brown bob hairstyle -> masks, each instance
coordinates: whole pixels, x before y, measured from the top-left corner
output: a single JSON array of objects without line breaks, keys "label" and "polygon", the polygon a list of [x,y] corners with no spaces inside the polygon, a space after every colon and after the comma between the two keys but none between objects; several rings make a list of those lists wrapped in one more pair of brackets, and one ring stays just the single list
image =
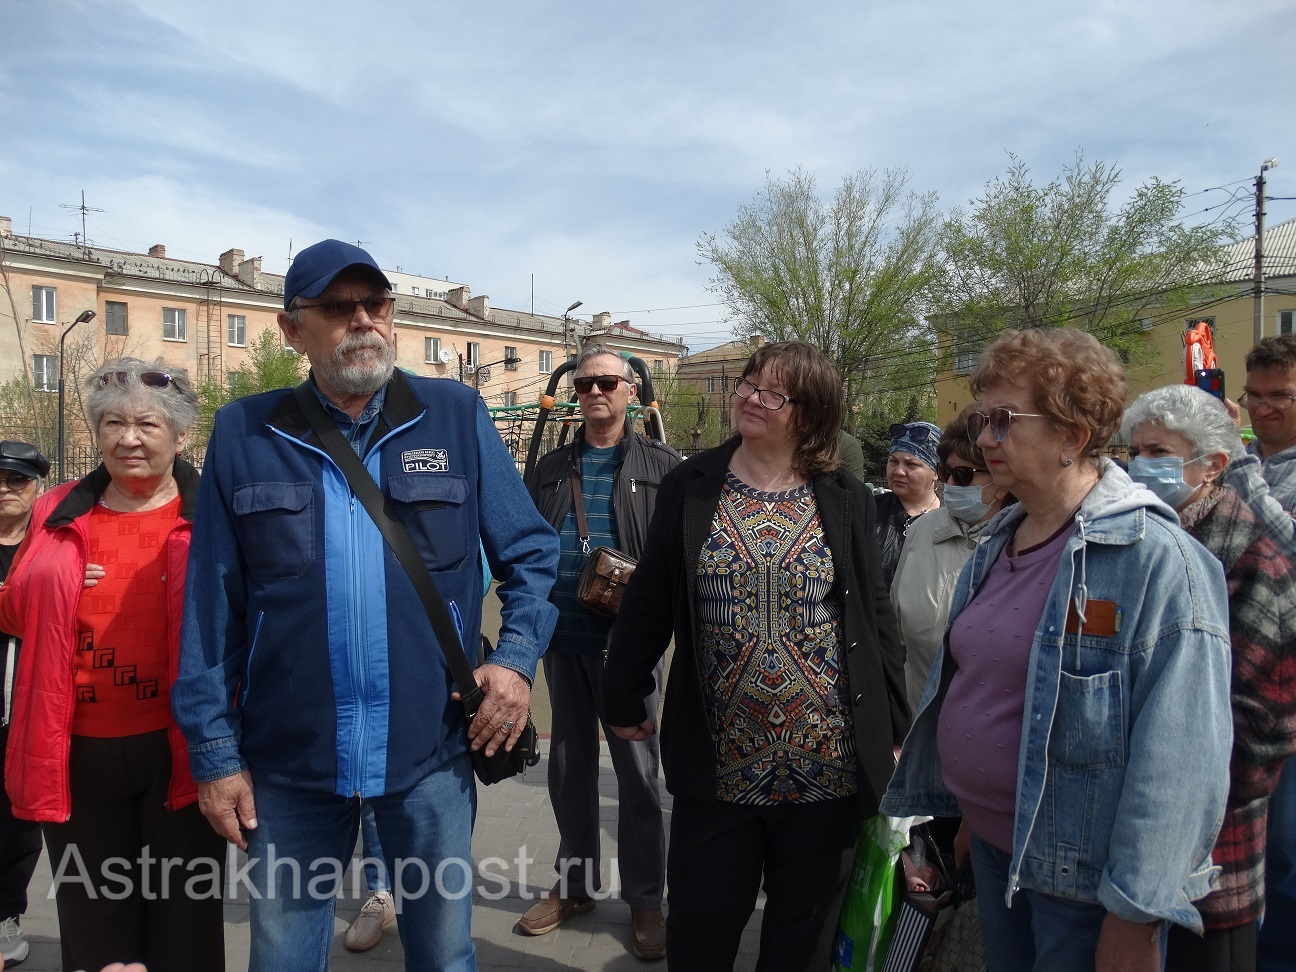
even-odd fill
[{"label": "brown bob hairstyle", "polygon": [[744,367],[741,378],[746,378],[767,369],[777,375],[789,397],[798,401],[784,406],[792,409],[788,431],[796,444],[792,464],[798,474],[810,479],[837,469],[840,464],[839,439],[844,409],[844,395],[842,383],[832,363],[819,349],[804,341],[786,341],[767,344],[756,350]]},{"label": "brown bob hairstyle", "polygon": [[1072,328],[1005,330],[985,349],[970,381],[972,394],[978,398],[988,389],[1004,385],[1025,386],[1031,390],[1038,409],[1056,430],[1089,432],[1089,439],[1079,457],[1094,462],[1121,426],[1127,389],[1124,369],[1115,354],[1087,332]]}]

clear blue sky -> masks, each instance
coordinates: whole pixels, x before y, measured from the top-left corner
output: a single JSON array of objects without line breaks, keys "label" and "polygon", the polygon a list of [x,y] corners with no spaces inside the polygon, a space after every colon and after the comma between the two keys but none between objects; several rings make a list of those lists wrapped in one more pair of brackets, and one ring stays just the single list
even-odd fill
[{"label": "clear blue sky", "polygon": [[[20,233],[70,239],[81,218],[62,208],[87,192],[89,238],[100,245],[138,250],[165,242],[169,255],[210,262],[230,246],[263,256],[265,269],[283,272],[289,251],[328,236],[364,241],[382,265],[464,281],[499,307],[528,308],[534,272],[536,310],[558,314],[573,301],[685,339],[695,350],[726,339],[729,330],[694,248],[701,233],[720,231],[766,177],[802,165],[828,190],[853,169],[906,166],[918,191],[936,190],[944,207],[964,204],[1017,153],[1043,179],[1058,173],[1077,151],[1122,167],[1128,191],[1150,176],[1180,181],[1190,193],[1227,184],[1245,194],[1264,157],[1279,156],[1270,193],[1295,197],[1296,4],[1288,0],[891,0],[590,2],[586,0],[224,2],[0,0],[0,123],[7,135],[0,159],[0,210]],[[1230,201],[1226,191],[1193,195],[1186,214]],[[1273,202],[1271,223],[1296,216],[1296,202]],[[1249,219],[1245,199],[1231,208]]]}]

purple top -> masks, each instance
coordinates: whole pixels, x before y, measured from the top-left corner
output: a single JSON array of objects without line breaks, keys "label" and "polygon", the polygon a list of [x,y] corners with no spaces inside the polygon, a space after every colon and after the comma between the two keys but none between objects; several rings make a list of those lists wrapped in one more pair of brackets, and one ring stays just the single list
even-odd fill
[{"label": "purple top", "polygon": [[939,716],[937,739],[945,785],[957,799],[970,828],[981,839],[1006,852],[1012,851],[1018,768],[1027,678],[1033,641],[1068,538],[1075,530],[1071,520],[1047,542],[1010,557],[1007,544],[989,571],[980,589],[952,623],[948,636],[950,655],[957,666]]}]

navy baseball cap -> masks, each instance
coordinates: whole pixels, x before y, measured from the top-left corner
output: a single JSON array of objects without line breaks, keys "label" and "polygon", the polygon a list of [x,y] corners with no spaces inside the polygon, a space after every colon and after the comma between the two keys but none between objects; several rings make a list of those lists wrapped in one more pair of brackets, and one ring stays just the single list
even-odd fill
[{"label": "navy baseball cap", "polygon": [[12,440],[0,441],[0,469],[7,469],[32,477],[43,478],[48,475],[51,464],[37,449],[28,443]]},{"label": "navy baseball cap", "polygon": [[334,239],[328,239],[303,249],[294,259],[285,277],[284,290],[284,307],[288,310],[293,299],[299,296],[309,298],[317,297],[329,286],[339,273],[350,268],[358,267],[368,269],[389,291],[392,285],[370,254],[360,247]]}]

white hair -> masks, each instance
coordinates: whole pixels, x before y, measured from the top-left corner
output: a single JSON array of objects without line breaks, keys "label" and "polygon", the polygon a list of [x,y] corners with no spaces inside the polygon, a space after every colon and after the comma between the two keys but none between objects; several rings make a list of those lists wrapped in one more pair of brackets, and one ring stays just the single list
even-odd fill
[{"label": "white hair", "polygon": [[1138,397],[1125,411],[1121,429],[1122,437],[1129,442],[1135,429],[1146,423],[1156,423],[1185,437],[1192,446],[1194,459],[1222,452],[1231,458],[1241,453],[1242,445],[1236,425],[1221,401],[1199,387],[1183,384],[1175,384],[1149,391]]}]

